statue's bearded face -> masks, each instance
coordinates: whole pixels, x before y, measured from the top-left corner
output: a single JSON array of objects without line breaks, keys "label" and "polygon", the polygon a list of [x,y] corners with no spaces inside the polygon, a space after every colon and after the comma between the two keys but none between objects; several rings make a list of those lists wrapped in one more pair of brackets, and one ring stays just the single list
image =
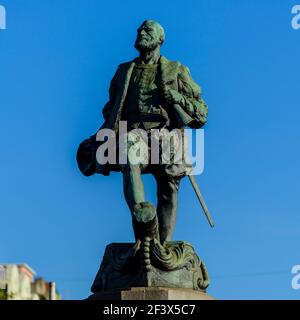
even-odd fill
[{"label": "statue's bearded face", "polygon": [[158,25],[154,23],[144,22],[137,31],[137,36],[135,44],[135,48],[139,51],[145,52],[146,51],[151,51],[155,49],[162,44],[163,38],[162,32]]}]

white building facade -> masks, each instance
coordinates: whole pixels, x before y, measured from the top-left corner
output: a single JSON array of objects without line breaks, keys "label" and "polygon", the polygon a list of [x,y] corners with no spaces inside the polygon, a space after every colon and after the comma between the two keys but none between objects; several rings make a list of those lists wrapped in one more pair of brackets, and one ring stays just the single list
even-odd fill
[{"label": "white building facade", "polygon": [[6,294],[6,299],[11,300],[56,300],[60,298],[56,291],[54,282],[46,282],[41,278],[34,279],[36,274],[34,270],[26,264],[22,263],[23,264],[0,264],[0,288]]}]

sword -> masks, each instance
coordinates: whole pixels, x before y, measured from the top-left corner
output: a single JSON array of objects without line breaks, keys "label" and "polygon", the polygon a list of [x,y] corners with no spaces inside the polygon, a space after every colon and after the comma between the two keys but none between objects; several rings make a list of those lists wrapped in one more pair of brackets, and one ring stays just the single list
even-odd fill
[{"label": "sword", "polygon": [[190,175],[188,176],[194,190],[201,205],[205,215],[209,223],[212,228],[214,227],[214,223],[212,219],[208,209],[205,203],[204,199],[202,195],[195,179],[194,176]]}]

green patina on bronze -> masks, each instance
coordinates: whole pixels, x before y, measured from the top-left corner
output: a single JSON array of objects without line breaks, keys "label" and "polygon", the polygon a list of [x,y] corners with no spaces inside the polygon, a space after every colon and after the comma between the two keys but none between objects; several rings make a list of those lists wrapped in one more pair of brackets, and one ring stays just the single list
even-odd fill
[{"label": "green patina on bronze", "polygon": [[[100,144],[96,139],[96,134],[80,144],[77,155],[78,166],[84,175],[89,176],[96,173],[105,175],[109,175],[111,171],[121,171],[123,176],[124,194],[131,213],[136,243],[132,244],[108,246],[100,269],[93,286],[93,291],[115,288],[121,283],[133,286],[158,286],[167,285],[173,287],[192,288],[196,290],[204,290],[208,285],[209,281],[207,271],[204,264],[200,261],[191,245],[184,242],[173,242],[172,239],[176,218],[178,192],[180,181],[187,173],[187,168],[185,162],[181,165],[173,164],[165,165],[159,164],[146,166],[127,164],[112,164],[99,165],[96,160],[96,151]],[[104,122],[100,129],[111,129],[118,133],[120,121],[127,121],[129,130],[141,128],[148,132],[152,129],[180,129],[187,127],[197,129],[202,127],[206,122],[208,108],[201,96],[201,90],[191,77],[190,70],[179,62],[171,61],[161,55],[160,49],[165,39],[165,32],[161,25],[152,20],[147,20],[138,28],[135,47],[140,53],[138,57],[131,61],[119,65],[116,72],[111,81],[109,92],[109,99],[103,109]],[[142,178],[145,173],[150,173],[155,177],[157,184],[157,208],[146,200]]]}]

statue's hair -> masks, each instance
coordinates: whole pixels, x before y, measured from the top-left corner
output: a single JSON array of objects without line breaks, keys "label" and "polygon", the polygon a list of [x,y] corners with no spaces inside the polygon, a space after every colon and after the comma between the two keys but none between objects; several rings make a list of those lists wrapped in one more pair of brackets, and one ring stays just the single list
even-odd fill
[{"label": "statue's hair", "polygon": [[156,25],[159,29],[161,34],[160,38],[161,40],[161,45],[165,40],[165,33],[164,28],[160,25],[162,24],[160,24],[154,20],[150,20],[152,19],[148,20],[145,20],[142,24],[142,25],[147,24],[152,24]]}]

